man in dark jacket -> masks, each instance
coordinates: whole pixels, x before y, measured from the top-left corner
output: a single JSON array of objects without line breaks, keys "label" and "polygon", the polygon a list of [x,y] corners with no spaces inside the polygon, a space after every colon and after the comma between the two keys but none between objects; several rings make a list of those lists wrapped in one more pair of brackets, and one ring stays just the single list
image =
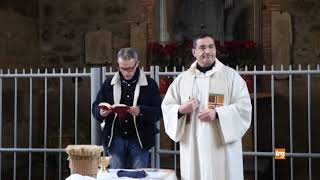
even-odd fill
[{"label": "man in dark jacket", "polygon": [[[135,49],[129,48],[123,48],[118,53],[118,60],[119,70],[111,79],[107,79],[98,93],[95,101],[92,107],[92,111],[94,118],[104,125],[102,134],[104,147],[107,154],[112,156],[111,164],[111,168],[146,168],[148,164],[149,156],[148,150],[154,146],[155,140],[155,136],[159,131],[154,124],[158,121],[161,114],[161,99],[158,86],[154,80],[146,76],[144,72],[139,67],[138,55]],[[98,105],[102,102],[106,102],[111,105],[116,104],[125,104],[130,107],[125,114],[121,114],[115,113],[111,110],[100,108]]]}]

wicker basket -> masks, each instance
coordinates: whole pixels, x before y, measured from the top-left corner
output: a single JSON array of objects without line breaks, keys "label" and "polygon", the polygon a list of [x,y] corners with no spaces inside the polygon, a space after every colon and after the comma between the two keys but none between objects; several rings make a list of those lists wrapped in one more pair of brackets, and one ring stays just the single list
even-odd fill
[{"label": "wicker basket", "polygon": [[68,145],[66,149],[65,148],[67,155],[68,153],[69,167],[72,175],[73,174],[79,174],[87,176],[96,177],[98,171],[98,167],[99,159],[101,156],[102,151],[103,153],[103,148],[102,146],[90,145]]}]

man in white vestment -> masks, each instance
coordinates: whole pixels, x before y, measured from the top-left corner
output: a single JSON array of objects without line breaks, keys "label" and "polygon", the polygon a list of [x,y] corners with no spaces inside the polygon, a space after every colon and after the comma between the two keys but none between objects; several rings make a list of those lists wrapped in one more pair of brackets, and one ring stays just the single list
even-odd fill
[{"label": "man in white vestment", "polygon": [[170,86],[162,102],[162,107],[165,130],[169,137],[176,142],[180,142],[180,156],[181,176],[182,180],[243,180],[243,170],[242,147],[241,139],[249,127],[251,122],[251,116],[252,108],[250,98],[245,81],[241,77],[235,70],[222,64],[216,57],[216,49],[214,40],[210,35],[204,34],[199,36],[194,40],[192,52],[196,60],[187,71],[181,73]]}]

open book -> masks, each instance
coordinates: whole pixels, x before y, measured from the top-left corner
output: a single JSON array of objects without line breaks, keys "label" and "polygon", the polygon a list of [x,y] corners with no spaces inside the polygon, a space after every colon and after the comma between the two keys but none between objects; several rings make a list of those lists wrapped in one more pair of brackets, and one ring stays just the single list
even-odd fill
[{"label": "open book", "polygon": [[98,106],[100,108],[106,110],[111,110],[112,112],[119,113],[125,113],[130,107],[124,104],[116,104],[110,105],[110,104],[105,102],[101,102]]}]

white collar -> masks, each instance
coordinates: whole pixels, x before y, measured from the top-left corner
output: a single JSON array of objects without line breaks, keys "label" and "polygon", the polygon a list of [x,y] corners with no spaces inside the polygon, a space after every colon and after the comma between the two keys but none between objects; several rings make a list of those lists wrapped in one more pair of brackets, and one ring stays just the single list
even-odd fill
[{"label": "white collar", "polygon": [[[144,72],[142,72],[144,71],[140,69],[139,79],[138,80],[137,85],[143,86],[147,86],[148,84],[146,76]],[[120,75],[118,71],[114,76],[111,81],[111,85],[114,85],[119,83],[119,84],[121,83],[120,79]]]},{"label": "white collar", "polygon": [[[215,60],[215,64],[212,68],[212,69],[208,71],[203,75],[208,76],[214,75],[213,74],[221,69],[224,65],[224,64],[220,62],[216,57]],[[193,62],[189,69],[189,70],[192,74],[197,75],[204,74],[196,68],[197,62],[196,60],[195,62]]]}]

